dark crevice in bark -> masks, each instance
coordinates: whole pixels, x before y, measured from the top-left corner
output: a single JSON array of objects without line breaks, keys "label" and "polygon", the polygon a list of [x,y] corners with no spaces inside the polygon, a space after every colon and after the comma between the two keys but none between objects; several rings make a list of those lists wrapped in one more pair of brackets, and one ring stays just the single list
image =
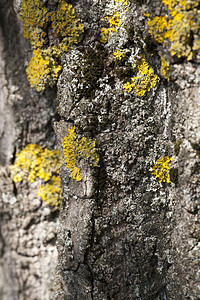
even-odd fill
[{"label": "dark crevice in bark", "polygon": [[12,157],[11,161],[11,165],[12,163],[13,165],[16,157],[16,146],[14,146]]},{"label": "dark crevice in bark", "polygon": [[18,255],[19,254],[21,256],[29,258],[37,257],[39,255],[37,254],[33,255],[29,255],[21,252],[20,251],[16,251]]},{"label": "dark crevice in bark", "polygon": [[13,180],[13,193],[16,198],[18,193],[17,191],[17,188],[15,182]]},{"label": "dark crevice in bark", "polygon": [[[6,243],[5,245],[5,240],[4,240],[1,230],[1,226],[0,229],[0,256],[1,258],[4,254],[4,250]],[[0,215],[1,221],[2,219],[2,212]]]}]

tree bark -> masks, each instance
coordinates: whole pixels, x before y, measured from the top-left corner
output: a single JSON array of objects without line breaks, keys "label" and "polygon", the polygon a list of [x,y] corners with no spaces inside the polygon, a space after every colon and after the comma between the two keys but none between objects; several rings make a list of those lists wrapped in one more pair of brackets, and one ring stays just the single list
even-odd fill
[{"label": "tree bark", "polygon": [[1,105],[0,132],[0,192],[1,198],[0,205],[1,219],[0,217],[1,227],[0,242],[1,248],[0,271],[1,276],[0,285],[0,299],[4,300],[33,299],[54,299],[53,283],[57,261],[57,252],[55,244],[58,217],[58,213],[54,208],[50,208],[42,202],[37,195],[37,190],[40,183],[29,183],[25,182],[16,184],[11,180],[10,175],[9,165],[14,162],[16,153],[21,151],[27,144],[32,143],[40,144],[44,147],[53,148],[55,145],[55,135],[53,131],[52,123],[56,115],[54,99],[56,94],[53,90],[42,95],[31,89],[26,79],[25,66],[31,55],[30,44],[23,38],[22,27],[15,12],[12,1],[0,1],[0,18],[1,22],[0,33],[0,43],[1,49],[0,54],[1,76],[0,84],[1,88],[0,107]]},{"label": "tree bark", "polygon": [[[54,299],[81,300],[88,299],[101,300],[105,299],[178,300],[187,299],[196,300],[200,298],[199,253],[200,242],[199,189],[200,178],[199,171],[200,132],[199,128],[200,112],[200,69],[198,56],[190,61],[186,59],[176,60],[167,53],[170,63],[169,82],[159,74],[160,63],[159,52],[161,45],[151,41],[143,10],[160,14],[160,8],[166,9],[161,1],[129,1],[128,8],[118,33],[113,34],[105,45],[100,42],[101,18],[106,16],[110,10],[110,1],[81,0],[72,3],[85,26],[84,40],[62,55],[62,70],[56,87],[40,93],[30,87],[26,78],[25,67],[32,54],[30,44],[23,37],[22,28],[12,1],[0,0],[0,79],[0,209],[1,213],[0,254],[0,300],[27,299]],[[63,196],[60,212],[46,205],[37,195],[38,182],[32,183],[23,182],[15,184],[10,178],[9,167],[14,161],[16,153],[23,149],[29,142],[53,149],[58,146],[64,158],[62,142],[70,126],[76,126],[78,138],[89,137],[96,142],[100,158],[99,166],[94,168],[81,161],[80,166],[83,177],[82,181],[78,182],[72,179],[65,163],[61,166],[60,174],[62,182]],[[127,49],[137,57],[137,53],[143,53],[159,78],[156,85],[143,98],[133,93],[127,93],[123,88],[123,79],[117,75],[123,66],[114,59],[113,52],[117,49]],[[161,183],[150,173],[157,159],[168,155],[172,158],[172,167],[177,176],[169,183]],[[21,1],[14,1],[16,11]]]}]

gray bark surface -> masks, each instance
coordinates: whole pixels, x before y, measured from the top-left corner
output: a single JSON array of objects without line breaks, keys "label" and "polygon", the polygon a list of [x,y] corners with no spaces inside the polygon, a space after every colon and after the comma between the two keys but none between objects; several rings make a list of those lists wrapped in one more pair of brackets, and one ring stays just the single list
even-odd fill
[{"label": "gray bark surface", "polygon": [[37,194],[39,183],[30,183],[24,182],[15,184],[10,177],[9,165],[14,162],[16,152],[20,152],[27,144],[32,143],[40,144],[44,147],[53,148],[55,144],[55,135],[53,131],[52,122],[56,114],[54,101],[55,93],[52,91],[48,93],[41,95],[31,89],[26,79],[25,66],[27,59],[31,57],[31,52],[29,44],[23,37],[21,25],[14,10],[12,1],[0,1],[0,19],[1,23],[0,32],[0,142],[0,251],[1,256],[0,261],[0,300],[45,299],[54,299],[54,294],[53,285],[57,260],[57,253],[55,242],[57,229],[58,212],[44,204]]},{"label": "gray bark surface", "polygon": [[[57,88],[38,93],[30,87],[26,79],[25,64],[31,56],[30,44],[23,38],[21,25],[14,10],[12,1],[0,0],[1,31],[0,36],[0,209],[1,214],[0,249],[0,299],[5,300],[25,299],[108,300],[134,299],[147,300],[200,300],[200,273],[199,262],[200,240],[200,213],[199,209],[200,181],[199,169],[200,133],[200,69],[199,62],[183,60],[179,62],[171,59],[171,82],[160,78],[155,88],[142,98],[124,92],[122,85],[115,72],[116,67],[113,61],[113,51],[118,47],[125,47],[136,51],[144,47],[152,66],[157,70],[159,64],[155,54],[151,59],[151,51],[144,46],[148,34],[143,11],[147,6],[151,10],[159,10],[162,1],[148,1],[146,5],[136,5],[135,1],[130,1],[125,23],[133,35],[131,40],[122,30],[105,46],[100,45],[100,20],[109,5],[109,1],[80,0],[73,4],[85,26],[84,40],[62,56],[63,69],[58,81]],[[83,163],[80,168],[84,178],[79,183],[72,179],[64,163],[60,171],[64,196],[59,213],[42,202],[37,195],[38,183],[13,183],[9,175],[9,165],[14,161],[15,155],[29,143],[36,143],[52,149],[57,145],[63,155],[62,142],[67,133],[67,128],[76,125],[78,137],[87,136],[95,140],[100,156],[99,168],[93,168]],[[157,159],[166,155],[173,156],[172,166],[178,170],[178,183],[159,183],[151,173],[151,169]],[[96,86],[88,93],[86,81],[79,71],[90,67],[92,62],[86,62],[84,54],[91,50],[98,67],[98,73],[91,73],[93,77],[97,75]],[[179,153],[174,154],[174,146],[182,140]],[[19,6],[20,1],[15,1],[15,8]]]}]

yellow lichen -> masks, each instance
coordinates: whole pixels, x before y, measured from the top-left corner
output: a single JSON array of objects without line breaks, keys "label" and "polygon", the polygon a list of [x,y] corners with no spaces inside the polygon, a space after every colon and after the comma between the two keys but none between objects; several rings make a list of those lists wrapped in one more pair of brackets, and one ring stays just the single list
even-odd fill
[{"label": "yellow lichen", "polygon": [[63,140],[63,148],[66,164],[71,173],[70,174],[71,178],[77,181],[81,181],[82,179],[82,175],[80,171],[79,164],[80,159],[83,159],[88,161],[90,165],[94,167],[98,166],[99,158],[96,147],[95,146],[95,141],[89,138],[83,137],[79,140],[75,131],[75,127],[72,127],[67,129],[67,135]]},{"label": "yellow lichen", "polygon": [[38,92],[42,91],[48,86],[52,87],[56,82],[60,71],[62,67],[59,65],[58,60],[59,59],[61,55],[61,51],[55,46],[44,49],[46,50],[37,49],[33,51],[33,55],[34,55],[31,59],[26,70],[27,76],[31,86],[36,88]]},{"label": "yellow lichen", "polygon": [[78,141],[77,136],[75,131],[75,127],[73,127],[67,129],[67,135],[63,140],[63,148],[65,159],[67,166],[67,168],[71,171],[71,175],[72,179],[74,179],[78,181],[82,180],[82,175],[78,167],[76,167],[77,162],[77,158],[78,154],[77,151],[78,145]]},{"label": "yellow lichen", "polygon": [[156,164],[153,166],[152,170],[153,170],[152,174],[155,175],[156,179],[157,177],[159,181],[159,183],[164,182],[170,183],[170,176],[169,172],[170,166],[168,165],[170,165],[172,161],[172,157],[166,156],[162,158],[158,160],[157,160]]},{"label": "yellow lichen", "polygon": [[116,60],[122,60],[122,58],[125,58],[127,54],[128,52],[129,54],[129,50],[127,49],[119,49],[121,50],[116,49],[114,52],[114,56]]},{"label": "yellow lichen", "polygon": [[200,19],[199,0],[192,0],[188,1],[184,0],[162,0],[164,4],[169,8],[170,16],[168,22],[165,16],[157,16],[150,19],[147,23],[149,26],[149,33],[154,36],[157,41],[165,46],[166,41],[170,41],[171,45],[169,49],[173,57],[175,55],[178,57],[185,57],[189,60],[193,59],[194,52],[200,54],[200,39],[199,35],[200,25]]},{"label": "yellow lichen", "polygon": [[56,11],[51,12],[50,17],[52,23],[51,24],[52,30],[55,35],[61,38],[62,38],[62,45],[70,46],[71,44],[78,43],[82,39],[82,35],[84,31],[84,24],[81,23],[79,18],[76,13],[74,8],[73,8],[72,4],[69,4],[64,1],[60,0],[59,3],[58,7]]},{"label": "yellow lichen", "polygon": [[[20,18],[23,23],[24,34],[25,38],[29,39],[34,49],[33,53],[34,55],[27,68],[28,79],[32,87],[34,87],[39,91],[43,91],[48,86],[52,87],[56,82],[58,78],[59,72],[61,70],[60,59],[61,54],[64,50],[66,52],[72,44],[80,42],[84,31],[84,27],[71,4],[66,3],[64,0],[58,0],[57,10],[53,11],[48,11],[47,7],[39,0],[22,0]],[[47,32],[53,33],[53,37],[49,38]],[[48,37],[51,42],[51,46],[48,48]]]},{"label": "yellow lichen", "polygon": [[43,48],[41,47],[43,46],[45,42],[46,34],[41,28],[37,27],[32,31],[30,33],[30,41],[33,46],[35,49],[39,48]]},{"label": "yellow lichen", "polygon": [[162,53],[159,53],[161,57],[161,70],[160,68],[161,75],[169,81],[169,74],[168,76],[169,65],[162,55]]},{"label": "yellow lichen", "polygon": [[189,10],[194,8],[198,6],[199,4],[199,0],[162,0],[162,1],[168,8],[174,14],[176,14],[177,11],[184,10]]},{"label": "yellow lichen", "polygon": [[144,55],[141,55],[140,59],[136,61],[137,75],[135,76],[130,78],[130,81],[126,82],[123,86],[123,87],[129,94],[133,89],[137,95],[141,97],[147,92],[151,90],[156,85],[157,81],[157,76],[147,62]]},{"label": "yellow lichen", "polygon": [[119,28],[120,27],[122,23],[120,17],[120,13],[116,12],[112,12],[114,13],[109,17],[108,16],[106,17],[109,23],[109,28],[106,28],[102,27],[101,30],[101,40],[99,40],[103,43],[106,43],[108,40],[109,34],[111,31],[114,32],[118,32]]},{"label": "yellow lichen", "polygon": [[38,194],[42,199],[44,201],[49,205],[52,206],[56,206],[54,207],[59,208],[62,197],[62,194],[61,181],[59,176],[52,176],[52,177],[46,184],[40,185],[38,192]]},{"label": "yellow lichen", "polygon": [[117,11],[113,13],[113,15],[109,18],[108,19],[110,26],[110,31],[118,31],[118,27],[120,27],[122,23],[120,19],[120,13],[118,13]]},{"label": "yellow lichen", "polygon": [[[120,27],[122,24],[121,17],[121,13],[116,9],[120,9],[122,12],[126,13],[127,11],[127,0],[115,0],[114,3],[114,11],[111,12],[109,16],[106,16],[106,20],[108,21],[108,28],[104,27],[101,28],[101,37],[100,42],[105,43],[107,43],[108,42],[108,38],[111,32],[118,32]],[[102,21],[105,21],[105,18],[101,18]]]},{"label": "yellow lichen", "polygon": [[30,39],[31,44],[35,47],[34,48],[38,47],[38,42],[41,47],[43,44],[43,39],[46,35],[45,30],[48,24],[48,11],[46,7],[44,6],[40,0],[23,0],[21,6],[20,18],[23,23],[23,27],[24,35],[25,38]]},{"label": "yellow lichen", "polygon": [[117,4],[117,2],[121,3],[126,6],[128,5],[127,0],[114,0],[115,4]]},{"label": "yellow lichen", "polygon": [[44,149],[39,145],[34,144],[30,144],[18,154],[17,152],[16,158],[14,164],[10,167],[11,173],[11,177],[14,182],[20,182],[25,179],[32,183],[38,178],[42,179],[44,181],[44,185],[40,186],[38,193],[46,203],[53,206],[58,207],[62,197],[61,196],[62,192],[61,187],[59,173],[59,169],[62,164],[62,158],[58,150],[52,150]]},{"label": "yellow lichen", "polygon": [[106,28],[102,27],[101,30],[101,37],[100,42],[105,44],[106,43],[107,43],[109,35],[110,29],[111,28]]},{"label": "yellow lichen", "polygon": [[158,17],[155,17],[151,20],[147,21],[147,23],[149,27],[149,33],[154,36],[155,39],[160,43],[164,43],[164,38],[162,34],[165,29],[167,26],[167,21],[165,16],[161,17],[157,16]]}]

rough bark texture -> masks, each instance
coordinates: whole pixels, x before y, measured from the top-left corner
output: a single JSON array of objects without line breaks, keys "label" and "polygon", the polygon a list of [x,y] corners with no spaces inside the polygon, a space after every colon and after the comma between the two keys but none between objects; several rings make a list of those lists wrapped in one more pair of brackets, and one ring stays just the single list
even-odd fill
[{"label": "rough bark texture", "polygon": [[[22,36],[22,31],[11,1],[0,0],[1,19],[0,52],[1,79],[0,86],[0,161],[1,223],[0,298],[4,300],[19,299],[54,299],[81,300],[88,299],[101,300],[105,299],[178,300],[186,299],[197,300],[200,296],[199,254],[200,242],[199,188],[200,114],[200,67],[198,63],[185,61],[177,62],[172,60],[171,81],[160,79],[155,88],[142,98],[126,93],[122,87],[122,82],[116,77],[116,65],[113,58],[113,49],[124,46],[136,52],[144,46],[146,55],[154,68],[158,69],[158,59],[145,44],[149,38],[142,11],[147,8],[152,11],[161,9],[161,1],[149,1],[146,5],[139,5],[131,1],[124,21],[130,34],[122,30],[105,46],[100,45],[100,20],[109,6],[109,1],[80,0],[73,4],[85,25],[85,35],[81,44],[73,48],[62,56],[63,70],[58,81],[56,95],[53,89],[40,94],[30,88],[25,76],[24,61],[31,56],[29,45]],[[73,180],[64,163],[60,171],[64,198],[60,209],[58,233],[56,229],[59,214],[40,200],[37,195],[37,183],[14,184],[10,178],[8,166],[14,160],[15,152],[20,150],[29,143],[36,143],[49,148],[55,148],[55,131],[61,153],[63,139],[70,125],[75,125],[79,137],[88,136],[95,140],[100,154],[100,161],[98,169],[83,164],[81,168],[83,179],[80,183]],[[167,184],[158,182],[151,173],[151,169],[157,159],[165,155],[173,156],[173,165],[178,171],[178,182]],[[90,70],[95,87],[80,74],[87,74]],[[174,153],[174,146],[181,140],[180,150]],[[57,235],[58,261],[55,245]],[[57,117],[55,106],[55,97],[57,105]],[[88,59],[88,50],[92,54]]]},{"label": "rough bark texture", "polygon": [[0,206],[0,223],[1,228],[0,232],[1,257],[0,262],[0,299],[5,300],[32,299],[54,299],[53,292],[53,282],[55,274],[55,269],[57,261],[57,251],[55,246],[56,228],[58,213],[53,209],[46,206],[37,195],[38,183],[31,184],[26,182],[14,184],[10,178],[9,165],[14,162],[16,152],[18,152],[30,143],[36,143],[49,148],[53,148],[55,144],[55,136],[53,131],[52,122],[56,114],[54,102],[55,93],[52,91],[46,94],[40,95],[31,89],[27,80],[24,66],[27,59],[31,54],[30,47],[23,37],[22,33],[22,29],[14,9],[12,1],[0,1],[0,19],[1,23],[0,40],[0,113],[0,193],[1,197]]}]

